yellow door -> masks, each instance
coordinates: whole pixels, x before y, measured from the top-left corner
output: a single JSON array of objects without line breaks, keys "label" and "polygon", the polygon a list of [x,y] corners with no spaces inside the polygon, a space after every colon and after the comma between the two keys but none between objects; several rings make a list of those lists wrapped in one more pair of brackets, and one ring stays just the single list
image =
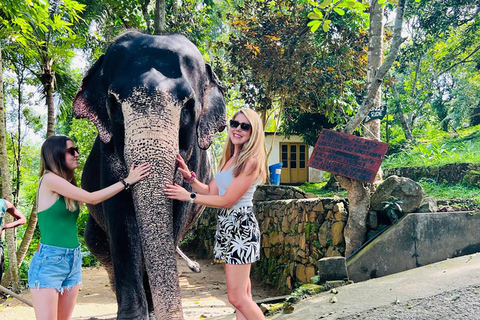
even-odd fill
[{"label": "yellow door", "polygon": [[308,177],[307,165],[308,151],[307,145],[302,143],[280,143],[281,159],[282,162],[281,183],[302,183],[307,181]]}]

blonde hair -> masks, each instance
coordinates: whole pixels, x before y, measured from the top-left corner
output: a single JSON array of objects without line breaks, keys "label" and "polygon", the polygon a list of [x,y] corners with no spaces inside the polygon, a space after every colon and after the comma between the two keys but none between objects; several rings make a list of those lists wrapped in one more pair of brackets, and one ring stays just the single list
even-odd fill
[{"label": "blonde hair", "polygon": [[[266,179],[266,175],[265,160],[266,156],[265,147],[265,136],[262,122],[258,114],[254,110],[243,108],[238,111],[233,117],[234,120],[238,114],[243,114],[251,125],[251,134],[249,140],[242,145],[240,153],[233,167],[233,176],[236,177],[242,172],[247,161],[247,160],[253,159],[253,165],[251,170],[246,174],[250,174],[259,171],[259,177],[260,183],[264,183]],[[223,168],[223,167],[233,155],[235,148],[229,136],[224,146],[222,157],[220,161],[219,168]]]},{"label": "blonde hair", "polygon": [[[51,172],[61,177],[69,182],[73,185],[78,186],[74,175],[74,171],[69,169],[65,161],[65,157],[67,142],[72,140],[64,136],[51,136],[46,139],[41,148],[41,165],[40,176],[43,176],[47,172]],[[72,212],[76,210],[78,206],[77,201],[64,197],[67,209]]]}]

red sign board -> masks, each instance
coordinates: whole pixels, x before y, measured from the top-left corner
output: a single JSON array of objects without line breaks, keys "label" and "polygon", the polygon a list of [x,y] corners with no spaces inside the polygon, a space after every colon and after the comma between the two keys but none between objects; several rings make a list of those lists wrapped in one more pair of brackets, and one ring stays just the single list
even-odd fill
[{"label": "red sign board", "polygon": [[377,140],[373,140],[360,137],[323,128],[317,141],[308,163],[308,166],[321,170],[362,181],[373,182],[388,148],[388,144]]}]

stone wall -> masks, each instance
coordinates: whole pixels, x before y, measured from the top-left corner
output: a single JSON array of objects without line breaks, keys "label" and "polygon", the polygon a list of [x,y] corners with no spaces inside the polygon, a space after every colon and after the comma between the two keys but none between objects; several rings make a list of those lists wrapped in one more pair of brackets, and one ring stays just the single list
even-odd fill
[{"label": "stone wall", "polygon": [[[265,283],[274,287],[280,291],[287,292],[300,283],[309,282],[310,278],[316,274],[318,260],[324,257],[339,256],[344,255],[345,246],[344,242],[343,231],[347,218],[346,200],[342,199],[326,198],[307,198],[260,201],[262,196],[268,199],[277,198],[284,198],[288,195],[296,198],[309,197],[298,188],[285,186],[261,186],[256,191],[254,209],[259,223],[262,235],[261,244],[261,260],[253,265],[254,276],[261,278]],[[196,252],[201,256],[212,257],[213,253],[214,234],[216,227],[216,210],[208,207],[199,219],[195,233]]]},{"label": "stone wall", "polygon": [[[476,173],[480,171],[480,164],[462,163],[454,163],[436,167],[432,166],[414,167],[389,168],[384,170],[384,177],[387,177],[391,175],[396,175],[402,177],[407,177],[413,180],[418,181],[422,178],[432,179],[437,182],[442,183],[446,182],[454,184],[459,183],[475,184]],[[474,183],[473,183],[469,180],[474,180]]]},{"label": "stone wall", "polygon": [[257,187],[255,194],[253,199],[254,203],[260,201],[265,201],[287,199],[303,199],[313,197],[302,190],[296,187],[290,186],[279,186],[263,185]]}]

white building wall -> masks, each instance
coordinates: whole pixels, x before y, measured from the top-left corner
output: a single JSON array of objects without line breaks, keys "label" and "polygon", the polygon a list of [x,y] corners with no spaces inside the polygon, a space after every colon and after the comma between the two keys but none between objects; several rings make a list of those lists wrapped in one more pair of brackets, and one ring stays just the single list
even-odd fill
[{"label": "white building wall", "polygon": [[[272,150],[268,159],[268,166],[281,162],[280,159],[280,142],[293,142],[304,143],[301,137],[297,135],[293,135],[286,139],[285,136],[276,134],[275,140],[273,134],[266,134],[265,138],[266,150],[268,154],[273,142]],[[322,181],[323,171],[308,167],[308,174],[309,182],[318,182]],[[313,147],[308,146],[308,155],[307,160],[313,151]]]}]

